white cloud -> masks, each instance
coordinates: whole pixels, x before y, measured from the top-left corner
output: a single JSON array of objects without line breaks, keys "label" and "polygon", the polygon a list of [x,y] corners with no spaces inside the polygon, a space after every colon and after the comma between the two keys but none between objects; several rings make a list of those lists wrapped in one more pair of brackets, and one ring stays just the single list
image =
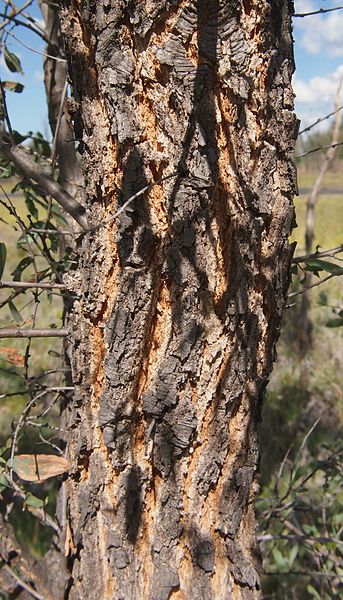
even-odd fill
[{"label": "white cloud", "polygon": [[[343,38],[342,34],[343,26],[343,10],[340,10],[320,15],[319,14],[302,18],[294,18],[294,24],[301,47],[311,54],[324,54],[331,57],[336,57],[343,56]],[[305,13],[317,10],[321,8],[332,8],[343,5],[340,1],[336,0],[327,5],[319,4],[310,0],[297,0],[295,6],[295,13]]]},{"label": "white cloud", "polygon": [[[309,125],[320,117],[324,116],[334,110],[334,103],[339,83],[343,76],[343,63],[335,71],[324,76],[317,76],[312,78],[308,81],[301,80],[294,76],[293,85],[296,96],[296,111],[298,116],[301,120],[301,129]],[[321,126],[324,130],[328,125],[328,121],[324,121]],[[340,95],[340,100],[343,105],[343,88]]]}]

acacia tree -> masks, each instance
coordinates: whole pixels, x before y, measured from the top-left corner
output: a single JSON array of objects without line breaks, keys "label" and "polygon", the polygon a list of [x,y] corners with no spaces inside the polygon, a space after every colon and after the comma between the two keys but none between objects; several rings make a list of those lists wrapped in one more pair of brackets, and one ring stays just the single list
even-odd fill
[{"label": "acacia tree", "polygon": [[[75,134],[81,145],[85,198],[74,198],[61,180],[59,185],[31,168],[11,139],[2,137],[1,150],[41,185],[74,217],[83,230],[77,241],[78,267],[65,277],[65,284],[77,297],[68,318],[68,348],[75,389],[74,398],[65,404],[62,419],[70,471],[60,490],[57,511],[59,552],[45,557],[59,567],[44,576],[55,579],[52,597],[85,598],[260,598],[253,501],[257,492],[257,430],[264,391],[270,374],[288,288],[292,251],[287,240],[293,223],[294,166],[293,150],[296,134],[291,77],[294,68],[290,24],[293,3],[281,0],[197,1],[115,2],[75,2],[67,0],[60,2],[60,16],[69,68]],[[50,597],[41,575],[33,580],[37,592]]]}]

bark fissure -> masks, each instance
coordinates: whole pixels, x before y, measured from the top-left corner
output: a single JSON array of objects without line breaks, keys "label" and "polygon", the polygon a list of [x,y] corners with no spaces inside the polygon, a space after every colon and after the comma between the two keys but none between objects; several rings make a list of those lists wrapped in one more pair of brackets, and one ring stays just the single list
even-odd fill
[{"label": "bark fissure", "polygon": [[[87,199],[91,221],[98,223],[151,181],[175,172],[181,174],[150,189],[122,213],[116,223],[83,237],[78,275],[82,288],[72,314],[74,377],[77,388],[75,403],[70,409],[69,458],[81,471],[66,483],[68,511],[75,546],[80,549],[70,568],[74,583],[67,596],[75,599],[94,589],[94,598],[142,598],[162,600],[169,598],[260,598],[255,545],[253,503],[257,490],[256,475],[258,456],[256,429],[288,287],[291,252],[287,240],[293,220],[294,169],[292,161],[294,121],[290,80],[293,67],[289,25],[290,5],[280,0],[273,7],[265,0],[228,2],[203,0],[140,2],[64,2],[61,12],[79,117],[82,121]],[[103,569],[95,577],[92,565],[101,564]]]}]

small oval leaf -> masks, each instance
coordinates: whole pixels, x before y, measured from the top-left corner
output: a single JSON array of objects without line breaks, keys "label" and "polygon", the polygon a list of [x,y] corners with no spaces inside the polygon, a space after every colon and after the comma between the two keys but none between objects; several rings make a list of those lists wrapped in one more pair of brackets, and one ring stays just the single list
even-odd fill
[{"label": "small oval leaf", "polygon": [[4,51],[4,58],[6,65],[11,72],[17,72],[21,74],[25,73],[24,72],[22,68],[20,60],[14,53],[10,52],[6,45],[5,44]]},{"label": "small oval leaf", "polygon": [[16,455],[13,460],[13,469],[18,476],[25,481],[36,482],[41,482],[51,477],[54,477],[62,474],[66,472],[70,469],[70,462],[65,458],[57,455],[39,454],[23,454],[21,455]]}]

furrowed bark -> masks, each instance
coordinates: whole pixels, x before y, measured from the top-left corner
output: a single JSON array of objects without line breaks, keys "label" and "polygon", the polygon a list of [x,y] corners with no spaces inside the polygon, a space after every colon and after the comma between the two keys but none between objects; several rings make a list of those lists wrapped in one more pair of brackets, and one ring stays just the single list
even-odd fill
[{"label": "furrowed bark", "polygon": [[251,599],[260,597],[255,531],[254,500],[257,490],[258,445],[256,432],[264,390],[270,373],[288,287],[291,253],[288,238],[293,222],[295,116],[290,82],[293,69],[290,23],[291,3],[280,0],[205,1],[79,2],[64,0],[60,12],[75,99],[78,106],[77,122],[82,125],[89,226],[94,228],[112,215],[131,196],[152,181],[177,171],[179,175],[156,186],[137,200],[116,220],[83,236],[75,285],[80,293],[70,321],[75,399],[67,408],[68,458],[74,466],[63,488],[68,533],[65,540],[70,576],[66,597],[120,599]]}]

